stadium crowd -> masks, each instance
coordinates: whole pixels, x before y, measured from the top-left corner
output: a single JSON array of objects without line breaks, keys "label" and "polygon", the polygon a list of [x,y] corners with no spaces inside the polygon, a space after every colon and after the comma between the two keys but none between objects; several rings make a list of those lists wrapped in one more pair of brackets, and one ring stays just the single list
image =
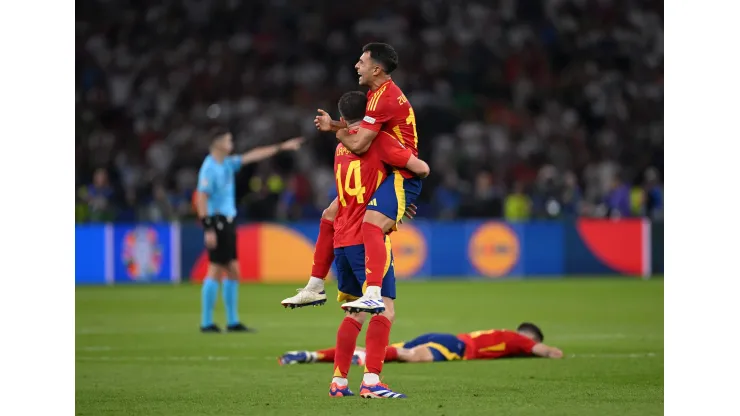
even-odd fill
[{"label": "stadium crowd", "polygon": [[301,134],[310,140],[300,153],[280,156],[240,172],[236,182],[241,217],[252,219],[300,219],[317,217],[335,194],[332,163],[335,138],[317,133],[312,121],[318,107],[337,117],[336,102],[341,93],[358,88],[354,65],[365,42],[382,41],[392,44],[400,54],[400,67],[392,75],[407,95],[416,112],[421,157],[430,163],[433,173],[425,182],[418,215],[437,218],[496,217],[517,220],[579,216],[662,216],[663,126],[663,1],[656,0],[496,0],[475,1],[411,0],[342,1],[280,0],[249,1],[229,0],[80,0],[76,8],[76,221],[118,221],[183,219],[193,216],[190,199],[200,165],[208,151],[204,133],[213,125],[228,126],[234,134],[237,152]]}]

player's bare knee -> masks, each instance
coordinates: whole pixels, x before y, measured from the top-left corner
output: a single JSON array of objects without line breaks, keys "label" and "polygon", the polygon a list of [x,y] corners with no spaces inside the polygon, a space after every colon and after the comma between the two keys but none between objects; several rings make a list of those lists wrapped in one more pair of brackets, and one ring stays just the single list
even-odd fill
[{"label": "player's bare knee", "polygon": [[364,325],[366,318],[367,314],[365,312],[353,313],[347,312],[346,311],[345,316],[357,321],[360,325]]},{"label": "player's bare knee", "polygon": [[371,210],[366,210],[364,217],[363,222],[367,223],[372,224],[380,228],[385,232],[388,232],[392,228],[395,223],[396,222],[383,214],[379,212]]},{"label": "player's bare knee", "polygon": [[384,296],[383,301],[385,308],[384,312],[380,314],[385,317],[387,319],[392,323],[394,322],[395,318],[395,303],[393,299]]}]

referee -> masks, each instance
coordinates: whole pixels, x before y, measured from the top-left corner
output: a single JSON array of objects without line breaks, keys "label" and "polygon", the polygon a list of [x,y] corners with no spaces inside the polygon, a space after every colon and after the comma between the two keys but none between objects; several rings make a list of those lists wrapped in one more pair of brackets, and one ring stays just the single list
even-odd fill
[{"label": "referee", "polygon": [[197,211],[205,230],[204,239],[209,255],[209,263],[207,276],[203,283],[201,296],[202,304],[200,330],[204,333],[220,333],[222,329],[213,322],[213,310],[218,296],[219,278],[226,276],[222,288],[223,301],[225,305],[227,322],[226,331],[231,332],[249,332],[248,328],[239,321],[238,314],[238,289],[240,273],[237,257],[235,219],[236,215],[235,188],[235,174],[243,165],[261,161],[271,157],[282,151],[294,151],[299,149],[304,139],[297,137],[278,144],[256,148],[244,154],[229,156],[233,149],[233,136],[228,130],[218,128],[210,133],[210,153],[205,159],[200,169],[195,199]]}]

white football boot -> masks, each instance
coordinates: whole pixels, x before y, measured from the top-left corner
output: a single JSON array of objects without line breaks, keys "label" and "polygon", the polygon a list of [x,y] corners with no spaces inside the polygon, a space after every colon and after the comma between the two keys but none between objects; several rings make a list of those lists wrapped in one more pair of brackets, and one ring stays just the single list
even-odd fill
[{"label": "white football boot", "polygon": [[297,294],[291,297],[285,299],[280,303],[286,308],[290,307],[292,309],[299,307],[314,306],[319,306],[325,304],[327,300],[326,293],[324,289],[324,284],[323,280],[313,277],[312,276],[305,288],[297,290]]},{"label": "white football boot", "polygon": [[345,303],[341,306],[343,310],[352,313],[366,312],[372,314],[378,314],[384,312],[385,310],[384,302],[380,293],[380,287],[374,286],[368,286],[364,295],[355,301]]}]

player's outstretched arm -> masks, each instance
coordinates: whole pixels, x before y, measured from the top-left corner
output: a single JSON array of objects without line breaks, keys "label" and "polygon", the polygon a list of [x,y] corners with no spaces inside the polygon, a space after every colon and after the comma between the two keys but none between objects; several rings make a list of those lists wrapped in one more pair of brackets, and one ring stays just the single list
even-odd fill
[{"label": "player's outstretched arm", "polygon": [[560,349],[541,343],[537,343],[532,349],[532,353],[537,356],[548,358],[563,358],[563,353]]},{"label": "player's outstretched arm", "polygon": [[296,137],[280,143],[273,145],[259,147],[251,150],[241,155],[241,161],[242,165],[258,162],[269,158],[282,151],[294,151],[299,149],[304,141],[304,137]]},{"label": "player's outstretched arm", "polygon": [[378,134],[378,132],[360,127],[356,134],[349,134],[349,131],[345,128],[338,130],[335,137],[349,150],[353,153],[359,155],[367,152],[373,140]]}]

